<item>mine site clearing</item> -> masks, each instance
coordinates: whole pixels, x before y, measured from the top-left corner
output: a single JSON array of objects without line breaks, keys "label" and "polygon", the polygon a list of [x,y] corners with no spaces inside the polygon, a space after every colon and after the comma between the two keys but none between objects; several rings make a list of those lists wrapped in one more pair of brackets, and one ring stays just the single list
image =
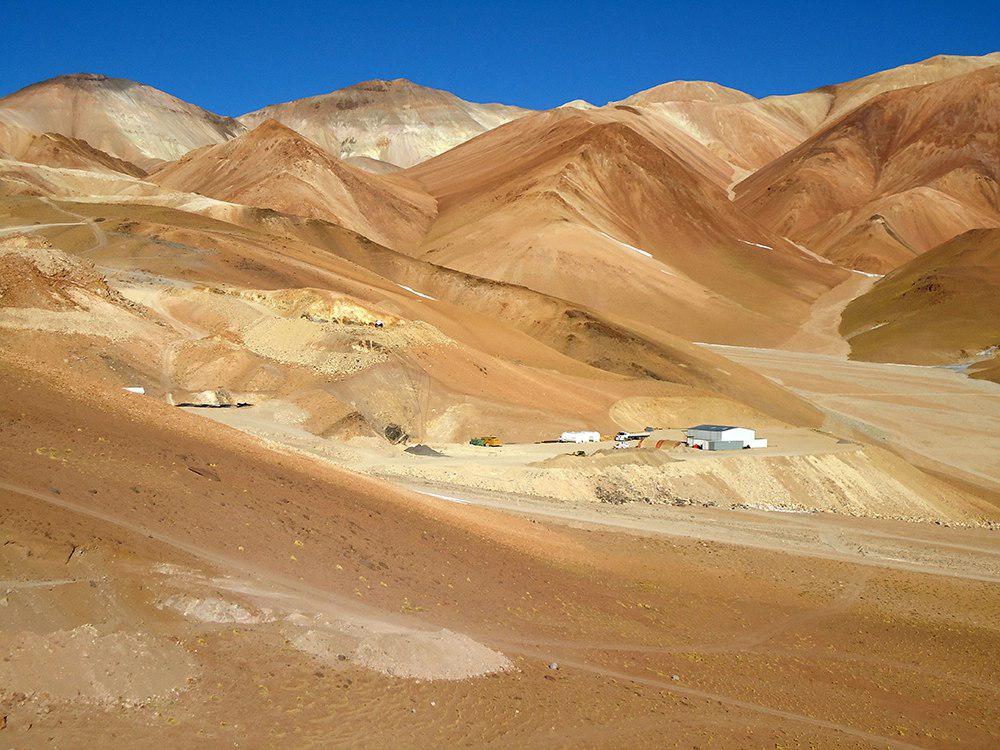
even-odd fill
[{"label": "mine site clearing", "polygon": [[806,428],[786,427],[767,428],[768,447],[742,450],[703,450],[685,445],[685,428],[653,429],[644,440],[619,441],[614,438],[586,443],[573,443],[554,440],[525,443],[504,443],[495,447],[434,441],[414,442],[418,446],[426,446],[431,451],[407,450],[406,444],[390,445],[380,440],[365,438],[345,440],[318,437],[291,424],[269,418],[280,405],[266,404],[258,408],[206,410],[188,406],[184,408],[200,415],[246,431],[281,440],[306,440],[332,455],[355,456],[359,463],[386,467],[390,462],[413,466],[425,466],[437,469],[474,467],[513,468],[544,467],[546,461],[559,457],[568,459],[560,466],[571,466],[571,459],[580,459],[581,467],[586,466],[591,458],[607,457],[607,461],[626,463],[653,455],[672,462],[703,461],[723,461],[734,458],[821,455],[851,451],[859,447],[856,443]]},{"label": "mine site clearing", "polygon": [[[768,428],[768,448],[724,451],[699,450],[683,445],[686,429],[656,429],[639,445],[633,440],[628,450],[615,450],[620,441],[608,440],[580,444],[554,441],[484,447],[461,443],[418,444],[427,451],[406,452],[405,447],[365,438],[346,441],[323,439],[272,417],[284,410],[272,403],[256,409],[185,409],[264,439],[278,449],[286,449],[387,480],[425,496],[428,502],[452,505],[460,513],[479,508],[580,528],[597,528],[619,533],[694,539],[889,569],[1000,583],[1000,542],[992,530],[971,528],[941,528],[941,521],[931,517],[920,525],[888,518],[853,517],[841,508],[820,509],[775,497],[772,502],[743,502],[715,489],[717,501],[695,502],[667,494],[647,499],[632,497],[621,502],[587,501],[582,487],[589,462],[607,460],[616,468],[665,456],[669,462],[765,461],[770,457],[837,455],[860,450],[857,443],[803,428]],[[552,490],[560,480],[524,481],[523,474],[544,475],[555,458],[555,473],[567,472],[573,489],[564,495]],[[965,525],[954,521],[943,525]]]},{"label": "mine site clearing", "polygon": [[546,461],[559,457],[580,458],[580,466],[588,465],[588,459],[605,457],[612,462],[626,463],[653,455],[671,462],[704,461],[721,461],[734,458],[820,455],[847,452],[858,448],[858,444],[813,429],[793,427],[770,427],[766,430],[768,446],[749,449],[702,450],[685,444],[687,427],[657,428],[629,433],[645,436],[640,439],[618,440],[608,433],[602,440],[578,443],[553,439],[528,443],[501,442],[497,447],[476,445],[467,442],[413,441],[412,445],[427,447],[431,451],[407,450],[406,442],[394,445],[377,438],[356,438],[347,440],[317,436],[297,426],[287,415],[296,413],[290,404],[274,401],[239,409],[204,409],[189,405],[182,405],[187,411],[260,436],[291,444],[311,443],[316,451],[333,456],[351,456],[359,464],[387,467],[389,462],[412,466],[426,466],[438,469],[486,466],[495,468],[544,467]]}]

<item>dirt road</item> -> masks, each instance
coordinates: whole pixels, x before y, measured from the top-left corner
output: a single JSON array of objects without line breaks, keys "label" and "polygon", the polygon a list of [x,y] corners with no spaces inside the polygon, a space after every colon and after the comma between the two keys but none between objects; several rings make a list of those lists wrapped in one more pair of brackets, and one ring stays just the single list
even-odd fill
[{"label": "dirt road", "polygon": [[741,511],[699,507],[574,505],[544,502],[540,499],[497,495],[409,484],[407,488],[441,500],[552,520],[578,528],[602,527],[640,535],[662,535],[744,546],[813,558],[842,561],[869,566],[990,582],[1000,583],[1000,534],[976,529],[948,529],[936,526],[920,526],[905,522],[845,517],[823,514]]},{"label": "dirt road", "polygon": [[808,351],[837,356],[847,357],[851,346],[837,333],[843,310],[852,300],[868,291],[875,282],[875,278],[853,273],[848,279],[817,298],[812,307],[809,317],[796,334],[783,343],[782,348],[794,351]]},{"label": "dirt road", "polygon": [[0,227],[0,235],[21,232],[30,232],[55,228],[81,226],[86,226],[90,229],[94,239],[94,244],[79,251],[80,255],[87,255],[107,246],[107,235],[94,220],[89,217],[69,211],[59,206],[50,199],[41,197],[40,201],[58,213],[75,220],[74,221],[41,223],[13,226]]}]

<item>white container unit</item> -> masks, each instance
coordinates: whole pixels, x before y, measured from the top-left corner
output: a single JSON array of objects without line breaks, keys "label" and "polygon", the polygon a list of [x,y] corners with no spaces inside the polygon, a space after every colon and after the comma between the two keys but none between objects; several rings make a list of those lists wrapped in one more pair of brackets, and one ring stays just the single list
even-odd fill
[{"label": "white container unit", "polygon": [[559,442],[576,443],[599,442],[601,438],[600,433],[596,431],[571,431],[562,433]]}]

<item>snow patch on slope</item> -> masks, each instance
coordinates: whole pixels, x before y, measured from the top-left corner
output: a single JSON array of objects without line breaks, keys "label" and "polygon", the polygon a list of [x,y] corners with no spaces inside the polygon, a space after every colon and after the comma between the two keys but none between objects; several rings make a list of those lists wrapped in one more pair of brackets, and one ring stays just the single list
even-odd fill
[{"label": "snow patch on slope", "polygon": [[421,298],[429,300],[436,301],[436,298],[418,291],[408,286],[400,284],[396,284],[403,289]]},{"label": "snow patch on slope", "polygon": [[763,244],[755,242],[743,240],[741,238],[740,243],[748,245],[763,249],[769,250],[773,250],[774,248],[770,246]]}]

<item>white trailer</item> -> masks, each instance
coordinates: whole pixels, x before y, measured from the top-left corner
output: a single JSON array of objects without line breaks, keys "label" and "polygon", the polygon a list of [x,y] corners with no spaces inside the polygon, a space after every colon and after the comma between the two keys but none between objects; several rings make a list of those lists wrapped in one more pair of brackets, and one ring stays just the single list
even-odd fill
[{"label": "white trailer", "polygon": [[575,443],[599,442],[601,438],[600,433],[596,431],[570,431],[562,433],[560,438],[560,442]]}]

